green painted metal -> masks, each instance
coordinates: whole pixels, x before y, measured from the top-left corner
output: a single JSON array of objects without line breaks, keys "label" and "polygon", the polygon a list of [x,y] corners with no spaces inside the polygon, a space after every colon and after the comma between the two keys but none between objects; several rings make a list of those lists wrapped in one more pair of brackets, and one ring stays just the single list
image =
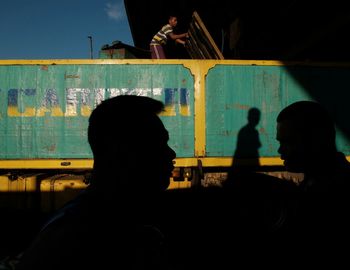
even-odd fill
[{"label": "green painted metal", "polygon": [[94,107],[103,100],[121,94],[146,95],[165,102],[167,111],[161,117],[171,136],[169,143],[180,157],[192,157],[194,153],[194,80],[188,69],[180,65],[71,65],[18,65],[0,66],[0,159],[35,159],[58,158],[93,158],[87,140],[87,131],[88,117]]},{"label": "green painted metal", "polygon": [[[166,106],[166,111],[161,117],[170,135],[170,145],[176,152],[178,157],[190,158],[195,156],[195,136],[205,136],[206,157],[232,157],[236,150],[251,157],[278,157],[278,143],[275,138],[276,118],[280,110],[292,102],[300,100],[315,100],[321,102],[332,114],[337,126],[337,145],[339,150],[350,156],[350,126],[348,104],[350,93],[350,67],[274,65],[254,65],[231,63],[218,60],[208,72],[205,82],[198,80],[205,73],[207,61],[190,62],[194,70],[189,70],[180,63],[158,64],[152,62],[139,64],[133,63],[108,64],[100,63],[68,63],[63,64],[24,64],[0,65],[0,159],[83,159],[92,157],[86,136],[88,117],[95,106],[103,100],[121,94],[146,95],[162,101]],[[253,109],[261,114],[256,126],[248,126],[248,112]],[[201,135],[201,129],[195,130],[195,121],[202,121],[206,132]],[[202,98],[205,98],[205,108],[198,107]],[[205,84],[205,96],[198,91]],[[238,140],[239,134],[243,134],[244,141]],[[198,113],[194,115],[195,105]]]},{"label": "green painted metal", "polygon": [[[276,118],[280,110],[289,104],[301,100],[315,100],[323,104],[332,114],[336,121],[337,131],[337,143],[338,149],[348,155],[350,154],[350,127],[348,103],[350,99],[350,86],[349,82],[350,72],[349,68],[298,66],[241,66],[217,65],[209,71],[206,80],[206,152],[208,157],[227,157],[245,154],[251,157],[255,153],[256,157],[272,157],[277,156],[278,143],[276,139]],[[248,112],[255,107],[260,113],[260,118],[256,126],[248,124]],[[240,131],[244,135],[242,140],[238,139]]]}]

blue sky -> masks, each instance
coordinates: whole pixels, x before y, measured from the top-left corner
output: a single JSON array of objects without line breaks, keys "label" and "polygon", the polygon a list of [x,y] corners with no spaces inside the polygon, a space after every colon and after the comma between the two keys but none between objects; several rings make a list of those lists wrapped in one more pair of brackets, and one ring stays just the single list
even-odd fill
[{"label": "blue sky", "polygon": [[93,46],[93,54],[94,58],[98,58],[98,52],[103,44],[111,44],[114,40],[119,40],[127,44],[133,45],[131,34],[124,7],[123,0],[1,0],[0,9],[0,59],[83,59],[90,58],[90,42],[87,36],[92,36]]}]

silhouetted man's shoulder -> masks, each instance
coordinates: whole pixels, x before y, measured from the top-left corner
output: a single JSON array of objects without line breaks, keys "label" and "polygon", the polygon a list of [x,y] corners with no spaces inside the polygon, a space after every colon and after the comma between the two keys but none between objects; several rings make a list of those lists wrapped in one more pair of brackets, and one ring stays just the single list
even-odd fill
[{"label": "silhouetted man's shoulder", "polygon": [[245,173],[232,174],[233,177],[227,180],[224,185],[225,189],[230,190],[235,193],[254,193],[258,195],[265,195],[281,193],[292,193],[297,191],[297,187],[295,183],[272,176],[264,173],[254,172],[243,172]]}]

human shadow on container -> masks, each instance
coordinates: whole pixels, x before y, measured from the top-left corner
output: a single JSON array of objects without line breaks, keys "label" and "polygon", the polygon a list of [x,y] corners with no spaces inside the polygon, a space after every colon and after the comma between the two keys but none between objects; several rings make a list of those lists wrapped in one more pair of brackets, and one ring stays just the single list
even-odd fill
[{"label": "human shadow on container", "polygon": [[277,118],[277,133],[276,137],[280,145],[278,151],[287,171],[292,172],[304,173],[304,179],[296,188],[293,198],[295,214],[293,227],[289,234],[291,236],[283,247],[286,252],[291,252],[296,244],[300,247],[299,251],[303,254],[310,253],[305,259],[297,258],[296,262],[311,263],[315,266],[320,266],[332,262],[349,265],[347,258],[342,247],[350,241],[348,214],[350,207],[348,193],[349,193],[350,165],[344,154],[337,150],[335,125],[330,113],[324,105],[318,102],[301,100],[293,103],[282,109]]},{"label": "human shadow on container", "polygon": [[235,174],[240,173],[255,171],[259,168],[260,164],[259,159],[259,148],[262,146],[257,128],[256,128],[260,121],[261,113],[259,109],[255,108],[251,108],[248,112],[248,116],[247,117],[248,123],[240,129],[238,133],[237,140],[236,148],[234,153],[231,167],[228,174],[228,179],[233,181]]},{"label": "human shadow on container", "polygon": [[[349,191],[350,165],[343,154],[337,151],[335,140],[336,134],[333,121],[328,112],[320,103],[309,101],[299,101],[289,105],[280,112],[277,118],[277,139],[280,144],[278,151],[283,161],[287,171],[305,174],[304,180],[298,185],[293,183],[254,173],[245,175],[235,182],[234,189],[244,212],[248,212],[248,216],[242,216],[249,222],[247,228],[254,228],[254,231],[260,231],[264,224],[278,225],[278,230],[268,235],[269,247],[265,247],[263,254],[280,254],[281,258],[288,259],[290,254],[295,251],[295,246],[299,247],[298,252],[305,254],[312,253],[302,259],[299,257],[295,258],[295,262],[311,263],[315,266],[321,266],[328,262],[340,262],[348,264],[342,247],[350,240],[348,214],[350,208],[348,196]],[[263,232],[255,238],[264,240]],[[260,243],[254,240],[255,247]],[[265,223],[259,222],[260,216]],[[269,211],[274,215],[268,216]]]},{"label": "human shadow on container", "polygon": [[257,129],[261,116],[260,110],[256,108],[251,108],[248,112],[248,123],[240,129],[237,139],[237,145],[234,154],[232,164],[229,170],[227,180],[223,183],[224,188],[235,200],[237,212],[240,218],[241,226],[241,234],[250,239],[261,237],[266,234],[274,233],[280,230],[285,220],[285,203],[282,199],[282,194],[289,191],[289,185],[286,186],[280,179],[260,172],[261,168],[259,160],[259,149],[262,145],[259,137],[259,133]]}]

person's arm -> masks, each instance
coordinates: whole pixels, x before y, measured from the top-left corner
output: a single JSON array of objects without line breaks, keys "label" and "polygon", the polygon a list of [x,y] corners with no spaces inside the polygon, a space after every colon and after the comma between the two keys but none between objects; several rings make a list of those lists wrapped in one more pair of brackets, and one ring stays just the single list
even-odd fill
[{"label": "person's arm", "polygon": [[176,41],[178,39],[186,38],[188,37],[188,33],[187,32],[182,34],[178,34],[170,33],[169,36],[170,38]]},{"label": "person's arm", "polygon": [[187,43],[185,41],[180,39],[176,39],[175,42],[180,44],[184,45]]}]

